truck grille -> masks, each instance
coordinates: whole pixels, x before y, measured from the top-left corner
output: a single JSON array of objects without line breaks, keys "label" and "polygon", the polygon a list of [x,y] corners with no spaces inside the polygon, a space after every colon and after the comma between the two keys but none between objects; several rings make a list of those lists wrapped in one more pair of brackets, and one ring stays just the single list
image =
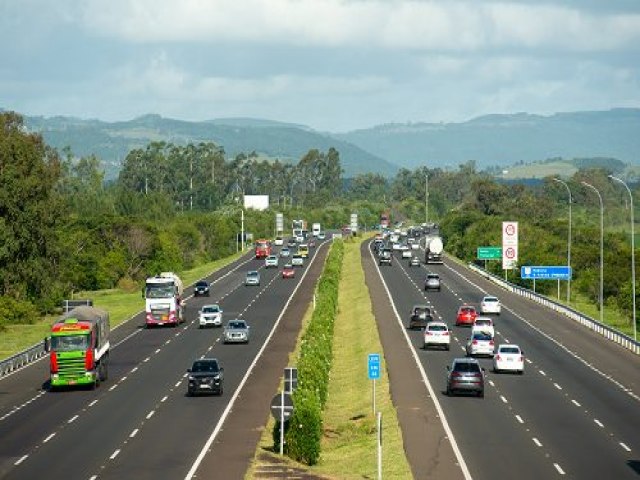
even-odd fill
[{"label": "truck grille", "polygon": [[85,360],[84,355],[83,357],[71,358],[58,358],[58,373],[62,376],[72,376],[85,373]]}]

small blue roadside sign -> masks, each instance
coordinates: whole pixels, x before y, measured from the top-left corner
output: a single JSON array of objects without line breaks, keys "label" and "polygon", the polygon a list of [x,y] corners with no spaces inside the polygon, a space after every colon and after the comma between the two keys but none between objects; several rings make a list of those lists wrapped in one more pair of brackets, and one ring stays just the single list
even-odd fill
[{"label": "small blue roadside sign", "polygon": [[521,266],[521,278],[526,279],[537,279],[566,280],[570,280],[572,277],[572,271],[571,267],[565,266]]},{"label": "small blue roadside sign", "polygon": [[368,379],[375,380],[380,378],[380,354],[368,354]]}]

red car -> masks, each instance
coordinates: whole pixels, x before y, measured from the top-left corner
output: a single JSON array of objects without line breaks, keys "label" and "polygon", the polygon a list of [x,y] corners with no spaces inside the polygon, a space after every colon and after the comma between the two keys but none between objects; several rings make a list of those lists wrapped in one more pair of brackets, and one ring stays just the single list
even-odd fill
[{"label": "red car", "polygon": [[459,307],[458,311],[455,325],[458,326],[464,325],[472,327],[478,314],[474,306],[467,305],[463,305]]},{"label": "red car", "polygon": [[283,267],[282,274],[282,278],[294,278],[295,276],[295,270],[291,264],[287,264]]}]

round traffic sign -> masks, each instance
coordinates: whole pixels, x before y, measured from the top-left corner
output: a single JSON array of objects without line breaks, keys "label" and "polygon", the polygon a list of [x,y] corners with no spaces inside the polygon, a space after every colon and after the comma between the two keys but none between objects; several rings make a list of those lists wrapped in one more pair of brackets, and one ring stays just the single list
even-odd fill
[{"label": "round traffic sign", "polygon": [[284,408],[284,419],[285,421],[289,419],[294,409],[293,401],[291,395],[292,394],[285,393],[284,395],[280,394],[276,394],[273,398],[270,405],[270,409],[273,416],[276,421],[280,421],[282,412]]},{"label": "round traffic sign", "polygon": [[506,258],[510,259],[514,259],[515,257],[515,253],[516,253],[514,248],[513,248],[510,247],[505,250],[505,254]]},{"label": "round traffic sign", "polygon": [[514,235],[516,233],[516,229],[514,224],[510,223],[511,224],[507,224],[505,228],[505,233],[510,236]]}]

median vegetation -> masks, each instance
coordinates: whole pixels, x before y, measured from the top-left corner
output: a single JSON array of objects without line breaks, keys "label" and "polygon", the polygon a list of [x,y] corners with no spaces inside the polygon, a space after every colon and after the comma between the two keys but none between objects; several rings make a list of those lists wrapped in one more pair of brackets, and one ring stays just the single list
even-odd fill
[{"label": "median vegetation", "polygon": [[[376,424],[372,404],[372,385],[367,376],[367,353],[383,353],[360,260],[360,241],[348,240],[344,242],[339,282],[326,282],[323,287],[335,291],[337,299],[331,337],[328,329],[313,327],[314,318],[322,308],[319,300],[321,287],[319,283],[315,309],[307,314],[297,348],[290,358],[292,366],[301,360],[304,351],[318,358],[318,363],[311,362],[313,377],[319,369],[325,383],[314,398],[313,390],[293,396],[297,413],[301,397],[305,403],[300,414],[289,421],[285,446],[289,455],[308,466],[304,467],[291,460],[286,464],[290,467],[306,468],[309,472],[335,478],[375,478],[377,469],[376,448]],[[383,467],[384,478],[411,478],[411,472],[403,450],[402,437],[395,409],[390,398],[388,377],[384,367],[376,389],[376,409],[382,412],[384,436]],[[279,433],[277,423],[270,419],[260,443],[254,464],[246,478],[253,479],[261,478],[259,473],[268,462],[260,452],[264,451],[279,452]],[[325,353],[319,354],[310,340],[312,336],[321,338]],[[320,390],[326,397],[323,410],[320,408]],[[304,433],[312,432],[312,441],[301,438]],[[290,445],[291,440],[298,442],[293,450]],[[302,371],[298,372],[302,383]],[[335,272],[335,264],[330,267]]]}]

